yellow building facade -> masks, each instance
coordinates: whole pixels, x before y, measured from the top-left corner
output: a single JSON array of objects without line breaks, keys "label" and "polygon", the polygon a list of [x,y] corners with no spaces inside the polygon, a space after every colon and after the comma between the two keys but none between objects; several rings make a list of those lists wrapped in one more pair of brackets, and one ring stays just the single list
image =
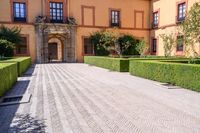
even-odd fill
[{"label": "yellow building facade", "polygon": [[[88,40],[89,35],[93,32],[104,29],[110,29],[117,27],[120,32],[131,34],[137,38],[144,38],[150,48],[149,53],[159,55],[164,55],[162,41],[158,36],[166,32],[175,31],[178,24],[177,21],[177,15],[181,15],[184,10],[188,10],[196,0],[124,0],[50,0],[0,0],[0,23],[8,27],[12,27],[16,26],[21,27],[21,32],[23,43],[16,48],[15,53],[18,56],[31,55],[33,62],[48,62],[50,58],[56,60],[67,62],[83,62],[83,55],[91,55],[93,52]],[[178,55],[182,54],[182,48],[180,45],[178,53],[176,49],[173,54]],[[179,10],[183,11],[178,14]],[[196,49],[200,49],[198,45]]]}]

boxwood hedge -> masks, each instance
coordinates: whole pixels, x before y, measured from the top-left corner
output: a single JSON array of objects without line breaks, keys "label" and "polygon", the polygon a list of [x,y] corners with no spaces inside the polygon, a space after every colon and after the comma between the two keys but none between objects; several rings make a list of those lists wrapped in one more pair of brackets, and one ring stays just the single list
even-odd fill
[{"label": "boxwood hedge", "polygon": [[130,74],[141,77],[145,78],[162,82],[166,82],[169,83],[185,88],[200,92],[200,65],[194,64],[184,64],[184,61],[173,61],[167,60],[169,61],[148,60],[131,60],[130,63],[129,68]]},{"label": "boxwood hedge", "polygon": [[0,62],[9,63],[13,62],[17,63],[18,76],[21,76],[27,69],[30,65],[31,63],[31,58],[29,57],[17,57],[19,58],[15,58],[4,61],[2,61]]},{"label": "boxwood hedge", "polygon": [[100,67],[108,69],[113,71],[124,72],[128,72],[129,70],[129,59],[117,58],[106,57],[94,56],[84,56],[84,63]]},{"label": "boxwood hedge", "polygon": [[12,86],[17,80],[18,73],[17,70],[17,64],[15,63],[0,63],[0,97],[8,90],[12,87]]},{"label": "boxwood hedge", "polygon": [[27,70],[31,63],[31,58],[29,57],[18,57],[20,58],[16,58],[0,61],[0,97],[4,95],[3,94],[11,88],[13,84],[17,81],[17,77],[21,75]]}]

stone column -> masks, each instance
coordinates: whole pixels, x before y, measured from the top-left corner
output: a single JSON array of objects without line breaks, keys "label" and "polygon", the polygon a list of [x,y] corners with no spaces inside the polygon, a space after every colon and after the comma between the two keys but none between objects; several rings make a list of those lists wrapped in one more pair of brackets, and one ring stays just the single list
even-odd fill
[{"label": "stone column", "polygon": [[48,63],[49,62],[48,55],[48,32],[44,32],[43,37],[43,61],[44,63]]},{"label": "stone column", "polygon": [[63,59],[64,62],[67,62],[67,47],[68,43],[67,40],[69,39],[65,38],[63,42],[64,44],[63,50],[64,48],[63,53],[64,51],[63,56],[64,56]]},{"label": "stone column", "polygon": [[36,62],[38,63],[42,63],[42,42],[43,44],[42,38],[43,34],[42,36],[42,30],[40,25],[36,25],[35,27],[36,39]]},{"label": "stone column", "polygon": [[70,62],[76,62],[76,55],[75,51],[76,41],[76,27],[74,26],[73,25],[70,29],[70,34],[71,32],[70,37]]}]

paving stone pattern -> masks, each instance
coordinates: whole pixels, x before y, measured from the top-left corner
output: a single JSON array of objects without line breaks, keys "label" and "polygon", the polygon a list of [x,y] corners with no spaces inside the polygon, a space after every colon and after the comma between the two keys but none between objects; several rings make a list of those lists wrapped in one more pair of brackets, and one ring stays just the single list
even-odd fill
[{"label": "paving stone pattern", "polygon": [[152,81],[129,75],[128,73],[113,72],[108,70],[84,64],[74,64],[57,63],[53,64],[38,64],[30,68],[24,76],[19,78],[18,81],[11,91],[6,94],[7,96],[24,94],[28,93],[33,94],[30,103],[0,107],[0,133],[45,133],[43,132],[52,133],[200,133],[200,95],[199,93],[184,89],[168,89],[162,86],[158,82]]}]

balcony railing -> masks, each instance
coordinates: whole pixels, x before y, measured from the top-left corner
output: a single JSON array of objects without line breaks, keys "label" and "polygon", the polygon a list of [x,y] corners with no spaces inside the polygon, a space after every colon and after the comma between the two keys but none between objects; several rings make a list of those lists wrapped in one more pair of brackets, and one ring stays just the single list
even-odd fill
[{"label": "balcony railing", "polygon": [[13,20],[14,18],[14,22],[26,22],[26,17],[22,18],[14,17]]},{"label": "balcony railing", "polygon": [[118,23],[114,23],[110,21],[110,27],[119,27],[120,29],[121,25],[121,22],[119,21]]},{"label": "balcony railing", "polygon": [[177,16],[176,16],[175,20],[176,18],[176,23],[178,24],[183,22],[185,19],[185,17],[181,17]]},{"label": "balcony railing", "polygon": [[40,16],[36,17],[36,23],[43,23],[41,22],[46,23],[56,23],[67,24],[76,25],[76,21],[75,18],[71,17],[63,17],[59,19],[52,19],[51,16]]},{"label": "balcony railing", "polygon": [[158,28],[158,23],[152,22],[152,29],[154,29]]}]

